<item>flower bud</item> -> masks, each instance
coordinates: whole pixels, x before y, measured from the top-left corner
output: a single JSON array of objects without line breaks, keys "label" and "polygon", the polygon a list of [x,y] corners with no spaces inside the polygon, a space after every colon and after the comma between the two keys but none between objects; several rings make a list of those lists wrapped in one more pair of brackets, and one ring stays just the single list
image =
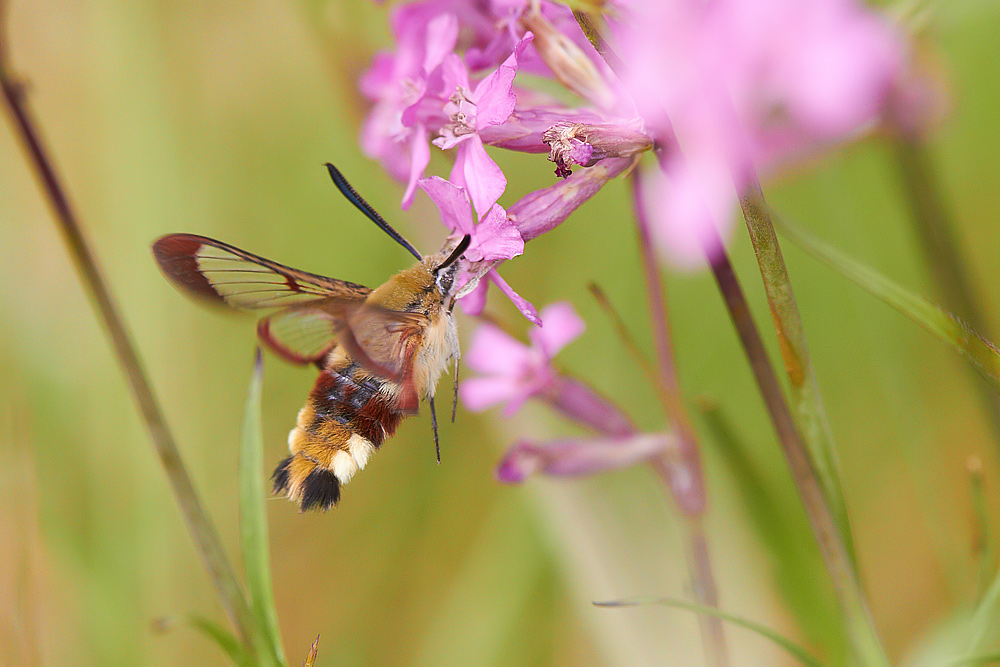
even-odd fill
[{"label": "flower bud", "polygon": [[521,19],[523,26],[534,34],[534,45],[541,58],[561,83],[576,94],[603,109],[611,109],[616,101],[615,96],[593,62],[576,43],[563,34],[536,9],[526,12]]}]

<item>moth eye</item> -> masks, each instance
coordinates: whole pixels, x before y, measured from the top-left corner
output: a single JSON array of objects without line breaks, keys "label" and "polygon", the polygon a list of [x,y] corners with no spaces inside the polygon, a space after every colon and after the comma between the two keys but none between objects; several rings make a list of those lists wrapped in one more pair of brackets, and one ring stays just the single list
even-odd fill
[{"label": "moth eye", "polygon": [[449,294],[454,282],[454,271],[448,270],[437,273],[436,283],[440,292],[444,295]]}]

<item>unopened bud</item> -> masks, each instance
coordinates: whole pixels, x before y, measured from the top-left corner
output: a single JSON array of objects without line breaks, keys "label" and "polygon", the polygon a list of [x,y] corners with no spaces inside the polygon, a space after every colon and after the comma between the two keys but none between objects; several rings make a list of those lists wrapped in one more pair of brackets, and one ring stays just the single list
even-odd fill
[{"label": "unopened bud", "polygon": [[561,83],[576,94],[603,109],[611,109],[615,103],[615,96],[593,62],[576,43],[563,34],[536,9],[527,11],[521,19],[523,26],[534,34],[534,45],[541,58]]}]

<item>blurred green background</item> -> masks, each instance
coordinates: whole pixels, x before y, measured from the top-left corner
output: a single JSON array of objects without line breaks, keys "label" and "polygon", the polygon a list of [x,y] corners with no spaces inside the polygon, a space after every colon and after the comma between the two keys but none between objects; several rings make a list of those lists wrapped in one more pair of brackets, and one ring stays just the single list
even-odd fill
[{"label": "blurred green background", "polygon": [[[333,188],[322,164],[331,160],[418,249],[437,249],[445,233],[426,198],[407,213],[398,209],[402,188],[361,155],[355,138],[366,108],[355,83],[376,49],[388,47],[386,8],[367,2],[157,2],[9,0],[9,40],[16,70],[28,80],[31,104],[140,351],[199,490],[231,553],[237,553],[236,450],[255,343],[253,318],[216,313],[184,298],[161,277],[148,251],[152,240],[170,231],[204,234],[297,267],[374,286],[409,263],[408,255],[349,207]],[[590,602],[636,595],[690,597],[684,547],[686,527],[648,469],[639,468],[579,481],[531,480],[520,488],[498,486],[491,472],[502,450],[523,435],[539,440],[579,431],[533,404],[512,420],[460,410],[456,424],[442,426],[443,465],[435,465],[428,415],[406,421],[330,513],[301,515],[283,499],[268,503],[278,615],[290,663],[299,665],[314,637],[321,634],[319,665],[700,665],[698,626],[689,613],[656,607],[624,610],[597,609]],[[224,655],[184,622],[190,612],[225,622],[118,368],[9,124],[3,123],[0,143],[0,665],[220,665]],[[970,608],[979,585],[979,543],[965,464],[973,455],[983,462],[993,535],[997,533],[997,454],[964,363],[928,334],[787,243],[786,254],[840,455],[862,568],[879,628],[892,656],[906,657]],[[780,630],[835,662],[840,659],[830,589],[758,394],[709,274],[666,277],[684,394],[695,413],[702,398],[718,404],[741,437],[743,449],[723,448],[702,428],[710,498],[708,533],[723,607]],[[650,388],[585,288],[597,280],[651,354],[644,290],[624,186],[614,182],[556,231],[538,239],[502,270],[508,282],[538,306],[569,299],[588,323],[587,334],[564,350],[559,362],[619,402],[646,429],[661,429],[664,420]],[[1000,8],[966,1],[936,14],[929,38],[950,102],[932,151],[972,274],[998,333],[1000,227],[997,223]],[[912,230],[892,153],[882,140],[870,139],[764,183],[769,201],[839,247],[921,294],[937,297]],[[268,467],[285,455],[286,436],[316,374],[266,358],[264,418]],[[542,158],[493,152],[511,181],[501,204],[552,182],[552,165]],[[731,254],[772,352],[778,358],[757,271],[741,225],[735,225]],[[758,636],[728,628],[734,665],[791,665],[792,659]],[[522,330],[526,325],[508,304],[495,299],[490,307]],[[746,470],[756,471],[767,492],[747,493]],[[466,343],[475,322],[460,321]]]}]

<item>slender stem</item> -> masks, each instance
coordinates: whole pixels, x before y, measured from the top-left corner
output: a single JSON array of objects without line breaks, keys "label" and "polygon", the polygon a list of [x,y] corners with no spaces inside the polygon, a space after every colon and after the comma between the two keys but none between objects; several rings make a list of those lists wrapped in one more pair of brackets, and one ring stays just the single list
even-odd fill
[{"label": "slender stem", "polygon": [[624,63],[621,59],[608,44],[595,22],[592,14],[582,11],[574,9],[573,14],[578,24],[586,37],[613,71],[620,77],[623,73],[625,69]]},{"label": "slender stem", "polygon": [[[952,231],[954,226],[942,196],[940,185],[936,178],[928,148],[918,136],[907,134],[892,140],[895,161],[911,212],[911,217],[925,256],[945,306],[952,312],[969,323],[973,329],[991,340],[987,317],[966,270],[958,244]],[[998,455],[1000,452],[1000,395],[985,383],[976,378],[975,382],[984,410],[988,416],[995,435]]]},{"label": "slender stem", "polygon": [[790,381],[792,401],[804,441],[816,470],[823,491],[843,538],[848,555],[854,560],[854,549],[847,508],[840,482],[839,466],[829,425],[806,344],[804,329],[794,296],[789,276],[759,181],[753,175],[739,200],[760,270],[786,371]]},{"label": "slender stem", "polygon": [[911,209],[912,219],[928,263],[948,308],[967,321],[977,331],[988,334],[984,312],[975,295],[955,238],[952,232],[953,225],[940,192],[939,184],[935,178],[928,149],[918,138],[908,136],[895,139],[892,144],[901,181],[906,191],[906,200]]},{"label": "slender stem", "polygon": [[587,285],[590,292],[611,321],[617,332],[621,341],[634,359],[651,385],[655,386],[659,393],[661,402],[667,399],[662,395],[665,391],[660,382],[660,378],[649,359],[642,353],[637,342],[622,318],[600,286],[592,282]]},{"label": "slender stem", "polygon": [[981,600],[991,574],[993,556],[989,523],[989,516],[985,491],[982,464],[979,458],[971,455],[966,462],[966,471],[968,475],[973,512],[973,523],[974,527],[972,556],[978,560],[978,570],[975,594],[975,599],[977,603]]},{"label": "slender stem", "polygon": [[[696,599],[707,606],[718,607],[718,594],[703,528],[703,519],[706,502],[704,475],[694,429],[684,407],[680,392],[666,308],[666,300],[643,202],[641,180],[634,172],[630,179],[633,190],[634,209],[638,230],[658,365],[659,394],[669,421],[673,423],[677,439],[677,448],[654,463],[654,468],[669,485],[679,506],[689,520],[688,549]],[[710,663],[721,667],[729,664],[728,651],[722,620],[715,616],[699,615],[699,624],[707,659]]]},{"label": "slender stem", "polygon": [[722,252],[710,265],[750,364],[774,427],[827,568],[830,573],[853,647],[863,664],[888,666],[889,662],[880,644],[864,593],[816,472],[796,425],[747,304],[745,296],[726,254]]},{"label": "slender stem", "polygon": [[[235,574],[225,554],[217,532],[203,508],[184,466],[178,449],[148,382],[137,354],[72,208],[56,174],[24,101],[23,89],[11,74],[4,49],[0,43],[0,79],[6,104],[30,162],[40,181],[75,264],[94,301],[111,340],[111,345],[128,380],[158,456],[171,484],[190,532],[225,610],[245,645],[249,647],[254,636],[252,616]],[[0,20],[0,36],[4,26]]]},{"label": "slender stem", "polygon": [[629,180],[633,188],[634,209],[640,238],[639,243],[643,264],[658,367],[659,381],[663,405],[669,421],[673,424],[678,438],[678,452],[680,459],[673,464],[682,466],[690,480],[682,491],[674,487],[678,502],[684,512],[690,516],[702,514],[706,505],[702,466],[693,428],[684,407],[680,393],[666,309],[666,301],[654,248],[650,235],[649,224],[642,204],[641,180],[633,173]]}]

